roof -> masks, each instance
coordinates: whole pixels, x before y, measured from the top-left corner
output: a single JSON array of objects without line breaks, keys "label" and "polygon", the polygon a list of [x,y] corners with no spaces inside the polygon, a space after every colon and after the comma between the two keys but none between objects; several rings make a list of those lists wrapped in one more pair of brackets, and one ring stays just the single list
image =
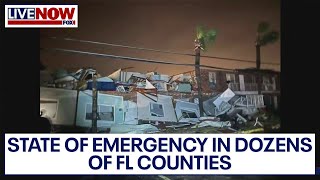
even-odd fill
[{"label": "roof", "polygon": [[280,72],[274,70],[268,69],[261,69],[259,70],[255,68],[246,68],[244,69],[236,69],[235,71],[241,72],[254,73],[259,71],[260,72],[270,74],[280,74]]}]

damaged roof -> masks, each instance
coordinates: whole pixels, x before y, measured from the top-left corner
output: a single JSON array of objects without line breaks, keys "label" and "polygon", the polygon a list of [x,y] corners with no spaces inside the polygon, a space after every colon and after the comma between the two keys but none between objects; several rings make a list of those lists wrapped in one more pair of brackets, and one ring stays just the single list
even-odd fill
[{"label": "damaged roof", "polygon": [[253,73],[260,72],[268,74],[280,74],[280,72],[274,70],[268,69],[262,69],[258,70],[257,68],[245,68],[243,69],[236,69],[234,70],[238,72],[242,72]]}]

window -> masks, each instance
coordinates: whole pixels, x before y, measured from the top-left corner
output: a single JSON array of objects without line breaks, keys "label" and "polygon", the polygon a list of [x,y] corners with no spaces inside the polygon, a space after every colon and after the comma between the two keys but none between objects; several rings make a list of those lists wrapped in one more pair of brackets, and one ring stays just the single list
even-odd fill
[{"label": "window", "polygon": [[236,82],[235,79],[235,74],[226,74],[226,80],[232,82],[230,83],[235,83]]},{"label": "window", "polygon": [[[113,106],[103,105],[98,105],[98,109],[97,120],[110,121],[114,121],[114,108]],[[87,120],[91,120],[92,118],[92,104],[87,104],[86,107],[86,115],[85,119]]]},{"label": "window", "polygon": [[216,84],[216,73],[214,72],[209,72],[209,82],[212,83]]},{"label": "window", "polygon": [[45,117],[55,120],[57,119],[58,107],[58,101],[56,100],[45,100],[41,99],[40,102],[40,114],[44,117]]},{"label": "window", "polygon": [[198,118],[195,112],[190,111],[186,110],[181,110],[182,116],[184,118]]},{"label": "window", "polygon": [[162,104],[152,103],[150,103],[150,110],[151,116],[162,117],[164,117],[164,113],[163,106]]}]

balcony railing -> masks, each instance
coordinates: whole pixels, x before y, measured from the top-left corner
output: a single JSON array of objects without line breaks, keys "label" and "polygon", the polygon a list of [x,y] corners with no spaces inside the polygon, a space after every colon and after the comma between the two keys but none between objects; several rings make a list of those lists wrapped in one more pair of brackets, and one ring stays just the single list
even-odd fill
[{"label": "balcony railing", "polygon": [[275,90],[273,84],[269,83],[271,84],[262,84],[262,90],[267,91],[274,91]]},{"label": "balcony railing", "polygon": [[234,102],[234,105],[242,107],[255,107],[259,108],[264,107],[264,102],[263,95],[245,95],[247,96],[242,96]]},{"label": "balcony railing", "polygon": [[[244,83],[244,89],[240,89],[240,84],[238,83],[229,83],[229,88],[234,91],[258,91],[258,84],[256,83]],[[274,91],[275,89],[274,90],[274,85],[272,84],[262,84],[261,87],[262,91]]]},{"label": "balcony railing", "polygon": [[245,86],[245,91],[257,91],[258,90],[258,86],[257,83],[246,83],[244,84]]},{"label": "balcony railing", "polygon": [[240,91],[240,88],[239,83],[229,83],[229,88],[233,91]]}]

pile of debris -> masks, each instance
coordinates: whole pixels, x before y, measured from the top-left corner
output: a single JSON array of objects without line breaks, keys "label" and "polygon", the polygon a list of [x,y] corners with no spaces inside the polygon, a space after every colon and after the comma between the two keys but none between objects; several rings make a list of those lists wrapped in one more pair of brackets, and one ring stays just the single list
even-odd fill
[{"label": "pile of debris", "polygon": [[193,123],[185,124],[180,123],[176,125],[168,126],[162,129],[161,133],[247,133],[270,132],[279,130],[280,126],[280,119],[275,119],[264,111],[264,106],[263,99],[261,95],[254,95],[238,96],[228,88],[227,90],[220,94],[216,96],[210,98],[206,100],[203,104],[206,117],[202,117],[194,119]]},{"label": "pile of debris", "polygon": [[[63,119],[69,119],[69,124],[72,124],[73,119],[77,119],[76,124],[86,126],[90,125],[90,112],[86,112],[90,109],[92,99],[89,92],[92,88],[92,81],[93,75],[97,75],[98,101],[104,103],[98,106],[98,111],[102,111],[103,107],[105,112],[98,112],[101,117],[105,117],[107,123],[97,122],[109,127],[109,133],[245,133],[256,132],[273,131],[278,128],[279,121],[271,121],[272,117],[263,111],[264,107],[263,95],[254,94],[242,95],[237,95],[228,87],[223,93],[212,95],[203,102],[204,117],[200,117],[199,104],[199,100],[191,95],[184,97],[180,94],[193,92],[193,76],[189,76],[181,74],[172,76],[160,74],[153,72],[145,74],[134,72],[127,72],[120,69],[116,71],[108,76],[102,77],[92,68],[86,69],[80,69],[74,73],[69,73],[63,69],[56,72],[51,80],[45,84],[48,87],[53,87],[59,89],[78,90],[82,90],[76,103],[65,102],[68,104],[63,104],[68,96],[66,95],[59,97],[47,97],[46,94],[55,95],[59,93],[53,93],[51,89],[39,89],[47,92],[41,92],[41,98],[48,99],[53,99],[64,98],[64,100],[59,101],[62,108],[49,109],[47,112],[58,116]],[[58,109],[74,107],[78,107],[77,113],[63,111],[59,114]],[[70,101],[75,99],[77,92],[70,92]],[[41,108],[54,107],[42,103]],[[170,95],[162,92],[177,92]],[[75,113],[77,117],[73,117]],[[60,94],[65,93],[61,91]]]}]

